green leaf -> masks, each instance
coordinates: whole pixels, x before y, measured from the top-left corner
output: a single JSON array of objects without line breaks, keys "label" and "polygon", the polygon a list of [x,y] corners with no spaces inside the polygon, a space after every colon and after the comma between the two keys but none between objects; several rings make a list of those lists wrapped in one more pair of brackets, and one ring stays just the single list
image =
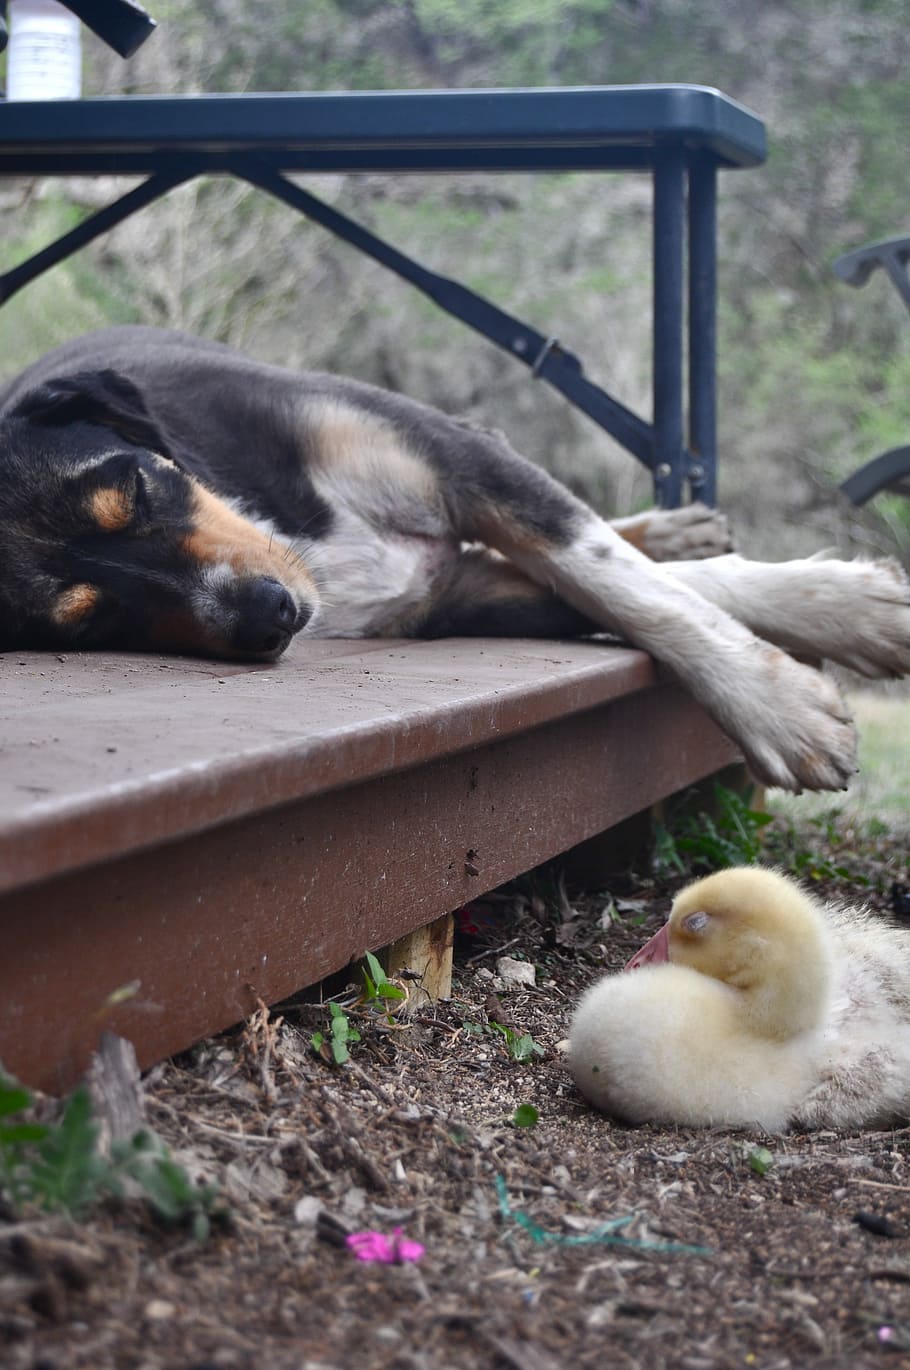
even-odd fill
[{"label": "green leaf", "polygon": [[344,1064],[349,1058],[348,1043],[354,1043],[361,1040],[360,1034],[351,1024],[343,1008],[334,1001],[329,1001],[329,1008],[331,1016],[330,1035],[330,1045],[333,1058],[337,1064]]},{"label": "green leaf", "polygon": [[0,1125],[0,1147],[11,1146],[16,1146],[26,1143],[33,1143],[43,1141],[49,1130],[46,1125],[34,1123],[22,1123],[9,1125]]},{"label": "green leaf", "polygon": [[361,968],[365,984],[365,996],[367,1000],[403,1000],[406,996],[405,991],[389,982],[384,969],[374,954],[367,952],[364,958],[366,965]]},{"label": "green leaf", "polygon": [[385,982],[387,978],[385,970],[374,954],[367,952],[364,958],[366,962],[367,970],[374,985],[379,985]]},{"label": "green leaf", "polygon": [[42,1206],[52,1210],[61,1208],[71,1213],[77,1212],[96,1196],[106,1170],[105,1162],[96,1154],[98,1127],[91,1119],[91,1103],[87,1088],[79,1087],[68,1100],[59,1126],[48,1129],[46,1136],[37,1144],[37,1154],[27,1179],[28,1186],[34,1197]]},{"label": "green leaf", "polygon": [[195,1237],[201,1241],[209,1235],[211,1214],[218,1214],[219,1189],[214,1184],[197,1184],[188,1173],[170,1154],[165,1144],[156,1134],[144,1129],[126,1142],[119,1143],[112,1147],[112,1156],[117,1165],[110,1188],[116,1192],[121,1173],[130,1176],[139,1186],[148,1204],[161,1221],[175,1225],[189,1225]]},{"label": "green leaf", "polygon": [[509,1044],[511,1053],[514,1059],[519,1062],[527,1061],[535,1055],[544,1055],[543,1048],[536,1042],[530,1034],[522,1034]]},{"label": "green leaf", "polygon": [[517,1106],[512,1118],[513,1126],[526,1128],[535,1126],[539,1119],[539,1113],[536,1107],[528,1103]]},{"label": "green leaf", "polygon": [[523,1062],[528,1060],[534,1055],[544,1055],[544,1049],[536,1042],[530,1034],[521,1034],[511,1027],[491,1020],[490,1027],[504,1037],[510,1055],[516,1062]]},{"label": "green leaf", "polygon": [[192,1233],[195,1240],[200,1244],[206,1241],[211,1231],[211,1224],[207,1213],[203,1210],[197,1210],[194,1214],[192,1220]]},{"label": "green leaf", "polygon": [[0,1077],[0,1117],[8,1116],[23,1110],[31,1104],[32,1098],[28,1091],[4,1077]]},{"label": "green leaf", "polygon": [[134,1168],[133,1177],[141,1187],[146,1198],[159,1218],[171,1223],[180,1223],[190,1220],[195,1224],[196,1215],[210,1207],[217,1194],[217,1188],[212,1185],[196,1185],[182,1167],[169,1156],[165,1154]]},{"label": "green leaf", "polygon": [[749,1156],[749,1163],[752,1170],[756,1173],[763,1176],[771,1169],[774,1164],[774,1156],[766,1147],[756,1147],[751,1152]]}]

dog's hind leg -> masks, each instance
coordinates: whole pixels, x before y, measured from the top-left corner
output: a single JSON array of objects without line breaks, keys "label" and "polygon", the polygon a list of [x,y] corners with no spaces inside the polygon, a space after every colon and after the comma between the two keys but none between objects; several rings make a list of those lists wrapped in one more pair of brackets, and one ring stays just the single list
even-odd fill
[{"label": "dog's hind leg", "polygon": [[436,596],[428,615],[418,629],[421,637],[430,638],[457,636],[532,637],[562,638],[583,636],[601,631],[599,625],[574,608],[548,588],[533,581],[513,563],[489,548],[473,547],[462,552],[455,570],[441,594]]},{"label": "dog's hind leg", "polygon": [[910,580],[896,560],[848,561],[819,557],[772,564],[751,562],[735,554],[704,562],[667,563],[663,569],[749,627],[755,633],[797,655],[829,659],[871,678],[902,676],[910,670]]},{"label": "dog's hind leg", "polygon": [[501,438],[462,430],[441,471],[448,507],[458,536],[496,548],[539,584],[552,591],[589,621],[645,649],[669,666],[741,749],[758,780],[792,789],[843,787],[854,770],[855,735],[836,685],[753,634],[739,622],[628,544],[602,519],[541,470],[516,455]]},{"label": "dog's hind leg", "polygon": [[637,515],[611,519],[609,525],[625,539],[656,562],[712,558],[734,551],[734,544],[727,517],[717,510],[697,502],[671,510],[649,510]]}]

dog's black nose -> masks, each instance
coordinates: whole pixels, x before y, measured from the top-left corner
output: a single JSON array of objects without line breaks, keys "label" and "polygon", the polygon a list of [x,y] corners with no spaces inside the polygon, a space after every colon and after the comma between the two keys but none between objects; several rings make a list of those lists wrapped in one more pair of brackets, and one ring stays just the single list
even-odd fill
[{"label": "dog's black nose", "polygon": [[284,650],[293,636],[309,619],[311,612],[308,607],[298,607],[290,593],[277,581],[270,577],[262,577],[251,582],[245,587],[238,606],[238,617],[232,643],[237,650],[257,654],[276,654]]}]

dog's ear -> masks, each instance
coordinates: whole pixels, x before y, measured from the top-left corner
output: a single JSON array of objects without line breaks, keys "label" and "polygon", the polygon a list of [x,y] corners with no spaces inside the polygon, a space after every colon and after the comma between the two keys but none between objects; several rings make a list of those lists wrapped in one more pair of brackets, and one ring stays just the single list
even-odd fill
[{"label": "dog's ear", "polygon": [[24,395],[13,407],[11,414],[45,425],[58,426],[79,422],[95,424],[111,429],[131,444],[154,451],[173,460],[171,446],[161,426],[150,415],[140,392],[133,382],[117,371],[107,369],[94,372],[83,372],[50,380]]}]

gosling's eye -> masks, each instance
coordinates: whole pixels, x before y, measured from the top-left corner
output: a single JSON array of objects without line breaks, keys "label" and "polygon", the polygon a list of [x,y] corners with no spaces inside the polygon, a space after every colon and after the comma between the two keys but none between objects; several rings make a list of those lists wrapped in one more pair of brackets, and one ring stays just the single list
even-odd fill
[{"label": "gosling's eye", "polygon": [[687,915],[682,921],[682,926],[685,931],[694,935],[702,935],[711,921],[710,915],[703,911],[696,911]]}]

